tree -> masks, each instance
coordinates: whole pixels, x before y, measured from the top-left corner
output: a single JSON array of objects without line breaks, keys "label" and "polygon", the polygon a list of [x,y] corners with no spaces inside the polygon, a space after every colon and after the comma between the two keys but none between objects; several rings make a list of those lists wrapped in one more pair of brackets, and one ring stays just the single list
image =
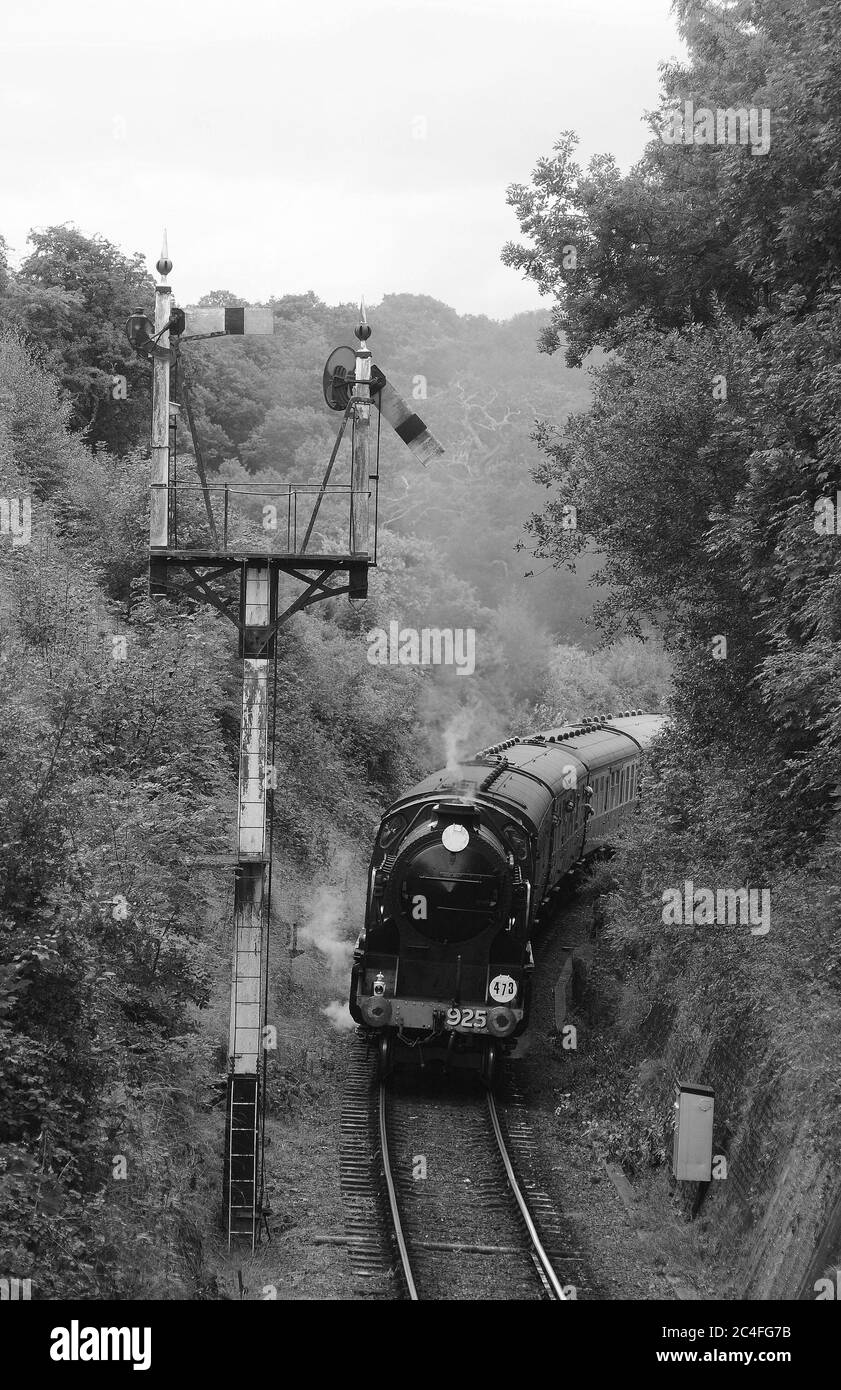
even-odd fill
[{"label": "tree", "polygon": [[197,307],[251,307],[250,303],[240,296],[230,291],[220,289],[208,292],[199,299]]},{"label": "tree", "polygon": [[841,232],[835,212],[840,171],[832,156],[841,131],[841,88],[832,8],[799,0],[781,7],[775,0],[687,1],[677,7],[683,35],[690,49],[690,65],[664,65],[662,101],[649,120],[654,132],[665,128],[669,114],[691,99],[695,109],[754,108],[771,112],[770,153],[753,157],[747,148],[725,144],[668,144],[654,137],[638,164],[624,177],[608,155],[592,160],[585,174],[573,160],[577,136],[567,131],[555,144],[552,157],[539,160],[530,186],[512,184],[507,195],[530,245],[506,244],[502,259],[557,299],[552,325],[543,336],[543,350],[556,351],[562,334],[567,334],[567,361],[578,364],[593,346],[617,347],[621,321],[643,309],[661,330],[712,321],[717,303],[740,322],[756,314],[760,330],[769,297],[789,296],[788,313],[802,312],[837,279],[841,258]]},{"label": "tree", "polygon": [[[531,247],[505,248],[504,259],[522,267],[559,301],[543,346],[552,351],[567,331],[571,361],[598,344],[613,351],[596,370],[594,405],[559,428],[545,420],[537,434],[546,459],[536,475],[553,495],[532,526],[539,552],[558,564],[573,563],[588,540],[606,556],[599,578],[612,591],[599,615],[615,629],[649,620],[660,624],[676,664],[675,703],[687,739],[722,748],[746,781],[765,788],[789,851],[798,844],[804,810],[814,830],[833,812],[832,790],[840,778],[837,606],[841,554],[815,534],[813,508],[841,488],[841,459],[837,432],[840,232],[826,211],[841,195],[841,169],[829,150],[841,122],[837,54],[828,7],[797,0],[786,6],[736,4],[688,3],[679,7],[691,62],[665,70],[659,119],[685,98],[708,107],[770,106],[774,114],[770,151],[758,157],[742,146],[651,142],[637,168],[623,179],[610,161],[596,160],[585,177],[571,163],[572,136],[559,142],[555,159],[539,163],[532,188],[510,190]],[[564,527],[570,505],[583,523],[575,530]],[[565,264],[568,244],[578,247],[577,265]]]},{"label": "tree", "polygon": [[0,289],[0,320],[18,326],[56,374],[71,403],[70,426],[82,432],[88,442],[123,454],[147,434],[150,405],[150,375],[147,363],[136,358],[125,337],[124,320],[138,307],[151,314],[155,287],[139,252],[129,257],[103,237],[88,238],[68,224],[31,232],[28,239],[34,249]]}]

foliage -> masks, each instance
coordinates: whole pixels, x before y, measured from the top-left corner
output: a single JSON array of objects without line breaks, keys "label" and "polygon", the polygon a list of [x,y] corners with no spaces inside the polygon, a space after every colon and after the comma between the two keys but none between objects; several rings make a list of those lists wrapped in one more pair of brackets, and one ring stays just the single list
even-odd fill
[{"label": "foliage", "polygon": [[[549,490],[546,504],[531,522],[538,553],[558,566],[576,565],[586,546],[604,556],[598,580],[610,590],[594,615],[609,634],[658,630],[675,673],[669,730],[652,751],[641,807],[613,863],[615,885],[605,900],[606,952],[620,1001],[614,1027],[620,1048],[692,1059],[697,1079],[715,1083],[717,1125],[727,1124],[741,1162],[752,1141],[769,1157],[809,1114],[815,1148],[837,1154],[841,935],[838,910],[841,688],[839,684],[841,551],[836,526],[816,526],[816,505],[834,513],[841,489],[839,438],[839,230],[841,93],[835,7],[810,0],[682,0],[675,6],[689,61],[664,67],[662,97],[642,160],[624,176],[608,156],[579,169],[570,132],[536,168],[531,185],[508,190],[527,242],[502,253],[557,301],[540,345],[551,354],[565,342],[567,363],[581,362],[596,347],[608,355],[593,363],[593,404],[564,421],[544,419],[536,434],[544,456],[536,477]],[[667,143],[658,137],[668,113],[687,102],[698,108],[768,108],[771,116],[771,150],[760,156],[741,146]],[[748,887],[770,892],[771,931],[754,937],[746,926],[664,924],[662,895],[687,883],[715,890]],[[738,1131],[755,1095],[760,1064],[775,1106],[770,1134]],[[624,1112],[613,1141],[638,1150],[652,1135],[644,1095],[637,1121]],[[560,662],[564,692],[593,677],[576,653]],[[564,526],[570,505],[577,509],[578,532]]]},{"label": "foliage", "polygon": [[540,704],[539,722],[543,724],[566,723],[601,712],[615,715],[624,709],[639,708],[649,712],[663,708],[670,689],[671,667],[659,641],[654,637],[644,644],[625,637],[611,647],[592,653],[566,645],[557,645],[550,660],[549,673]]},{"label": "foliage", "polygon": [[[142,1152],[136,1140],[154,1096],[159,1114],[178,1090],[181,1062],[192,1050],[197,1013],[208,1001],[214,970],[214,922],[204,881],[184,868],[199,843],[217,847],[232,799],[233,763],[220,720],[225,694],[217,679],[220,636],[209,617],[134,603],[131,619],[113,601],[129,597],[117,557],[121,542],[130,554],[135,535],[108,534],[119,505],[99,480],[124,481],[124,462],[91,457],[61,424],[53,385],[13,337],[0,344],[15,372],[2,408],[4,493],[27,491],[33,456],[56,506],[34,499],[32,544],[0,551],[0,574],[4,603],[0,633],[0,819],[0,1092],[3,1098],[0,1161],[5,1176],[0,1221],[0,1266],[32,1280],[37,1296],[106,1296],[159,1287],[154,1259],[132,1259],[133,1244],[156,1245],[158,1266],[173,1229],[152,1192],[167,1151],[165,1131]],[[124,1187],[112,1174],[114,1152],[128,1155]],[[15,393],[18,379],[29,384],[24,412]],[[115,635],[126,641],[125,660],[116,659]]]},{"label": "foliage", "polygon": [[[537,433],[545,458],[536,475],[552,496],[532,525],[539,554],[571,566],[589,542],[605,557],[597,579],[611,591],[595,615],[614,632],[657,623],[675,663],[676,710],[686,736],[702,748],[714,741],[775,803],[785,853],[799,845],[793,828],[806,813],[815,830],[833,813],[832,790],[839,782],[838,591],[841,557],[835,537],[816,534],[813,507],[841,487],[838,435],[838,230],[826,224],[826,200],[838,187],[838,165],[827,160],[827,137],[838,122],[837,66],[827,8],[796,0],[781,19],[773,5],[681,5],[690,65],[665,69],[659,121],[676,104],[771,107],[773,121],[770,154],[756,157],[743,147],[667,144],[655,137],[627,178],[598,160],[586,177],[570,166],[568,141],[554,160],[540,163],[532,189],[511,191],[532,246],[504,253],[560,298],[546,346],[553,349],[565,331],[574,361],[596,343],[614,351],[594,372],[594,404],[559,427],[546,420]],[[561,247],[579,236],[579,270],[565,270]],[[576,506],[579,530],[564,529],[564,507]],[[804,255],[780,255],[796,241]]]},{"label": "foliage", "polygon": [[[69,404],[69,422],[74,429],[83,431],[87,442],[123,454],[147,433],[150,406],[148,365],[135,357],[126,340],[123,324],[137,307],[153,315],[154,286],[138,252],[129,258],[103,237],[87,238],[73,226],[63,225],[32,231],[28,239],[34,249],[0,289],[0,325],[17,326],[48,367],[56,374]],[[125,377],[126,395],[115,394],[114,376]]]}]

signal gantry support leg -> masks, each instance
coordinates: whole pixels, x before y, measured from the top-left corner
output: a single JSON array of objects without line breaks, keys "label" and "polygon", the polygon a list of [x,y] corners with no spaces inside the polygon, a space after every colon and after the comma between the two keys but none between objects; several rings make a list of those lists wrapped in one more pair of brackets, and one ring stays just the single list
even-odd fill
[{"label": "signal gantry support leg", "polygon": [[267,954],[270,857],[270,838],[267,811],[273,781],[270,743],[269,656],[249,657],[270,624],[273,608],[270,591],[273,580],[267,565],[248,565],[243,572],[244,627],[242,635],[243,685],[238,804],[238,865],[236,871],[234,937],[230,1021],[226,1164],[226,1193],[228,1244],[245,1239],[255,1249],[259,1224],[259,1161],[261,1142],[260,1066],[262,1057],[266,958]]}]

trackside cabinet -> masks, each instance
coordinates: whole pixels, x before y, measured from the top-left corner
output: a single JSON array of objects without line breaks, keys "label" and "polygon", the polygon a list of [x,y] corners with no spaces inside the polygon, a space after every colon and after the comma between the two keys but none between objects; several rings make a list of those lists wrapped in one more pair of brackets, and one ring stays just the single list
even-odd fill
[{"label": "trackside cabinet", "polygon": [[686,1181],[711,1181],[713,1133],[714,1093],[712,1088],[701,1085],[678,1083],[675,1105],[676,1116],[673,1151],[673,1172],[676,1179]]}]

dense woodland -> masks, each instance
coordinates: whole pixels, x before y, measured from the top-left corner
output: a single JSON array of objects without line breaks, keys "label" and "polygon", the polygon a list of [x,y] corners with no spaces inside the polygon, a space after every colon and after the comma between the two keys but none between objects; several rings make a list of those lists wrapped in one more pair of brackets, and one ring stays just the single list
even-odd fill
[{"label": "dense woodland", "polygon": [[[615,866],[615,890],[607,916],[623,979],[620,1015],[630,1041],[658,999],[705,1035],[774,1059],[775,1073],[786,1079],[788,1119],[809,1117],[825,1153],[837,1148],[841,1093],[841,970],[839,804],[841,793],[841,553],[836,506],[841,487],[838,421],[841,396],[841,228],[838,221],[841,72],[836,6],[809,0],[738,0],[727,6],[686,0],[675,6],[691,61],[664,69],[662,108],[651,116],[652,138],[639,164],[624,176],[607,154],[582,170],[575,162],[575,135],[567,132],[537,167],[532,184],[508,189],[526,241],[505,247],[504,260],[534,279],[556,303],[541,346],[574,365],[597,345],[608,354],[595,373],[592,405],[561,423],[548,417],[538,430],[544,458],[536,474],[549,491],[531,526],[538,554],[575,566],[585,542],[602,555],[600,620],[613,632],[655,623],[674,667],[671,728],[657,748],[639,817]],[[765,886],[772,891],[772,928],[763,941],[704,925],[665,931],[659,914],[660,891],[688,879],[700,884]],[[754,106],[772,111],[772,151],[764,158],[737,146],[666,144],[656,136],[669,112],[691,98],[696,108]],[[577,533],[562,529],[563,505],[577,506],[584,523]],[[563,249],[576,247],[577,269],[565,269]]]},{"label": "dense woodland", "polygon": [[[370,310],[373,357],[446,445],[444,458],[425,472],[383,432],[377,569],[367,602],[330,601],[285,628],[279,654],[276,837],[299,872],[317,884],[339,839],[361,855],[381,806],[456,743],[459,750],[544,722],[634,705],[671,710],[672,723],[651,764],[640,814],[613,864],[607,931],[625,982],[615,1021],[630,1036],[656,997],[742,1033],[771,1038],[802,1095],[810,1094],[824,1143],[838,1137],[839,1083],[840,538],[815,530],[814,503],[840,494],[839,376],[841,88],[834,8],[809,1],[686,4],[676,6],[691,60],[663,71],[663,102],[642,161],[625,176],[607,154],[580,169],[571,132],[536,167],[533,183],[508,190],[525,239],[504,249],[506,263],[537,281],[554,306],[504,323],[466,316],[426,296],[390,295]],[[154,298],[144,259],[68,225],[32,230],[29,253],[16,268],[0,261],[0,494],[32,497],[31,544],[0,537],[0,1083],[0,1267],[37,1278],[38,1296],[194,1296],[191,1257],[218,1196],[224,1033],[207,1025],[227,953],[227,890],[191,863],[232,843],[240,685],[233,630],[206,607],[147,597],[149,366],[129,352],[123,321]],[[273,297],[274,338],[185,345],[201,444],[211,480],[317,480],[338,422],[322,402],[321,374],[329,350],[352,339],[356,306],[328,306],[314,295]],[[685,880],[772,888],[773,929],[765,940],[691,927],[677,943],[660,922],[660,889]],[[772,154],[760,159],[739,148],[665,146],[653,131],[663,112],[687,95],[708,106],[754,104],[774,111]],[[368,664],[365,631],[389,623],[476,628],[477,675]],[[211,290],[202,304],[242,304],[234,292]],[[579,528],[562,524],[572,504]]]}]

